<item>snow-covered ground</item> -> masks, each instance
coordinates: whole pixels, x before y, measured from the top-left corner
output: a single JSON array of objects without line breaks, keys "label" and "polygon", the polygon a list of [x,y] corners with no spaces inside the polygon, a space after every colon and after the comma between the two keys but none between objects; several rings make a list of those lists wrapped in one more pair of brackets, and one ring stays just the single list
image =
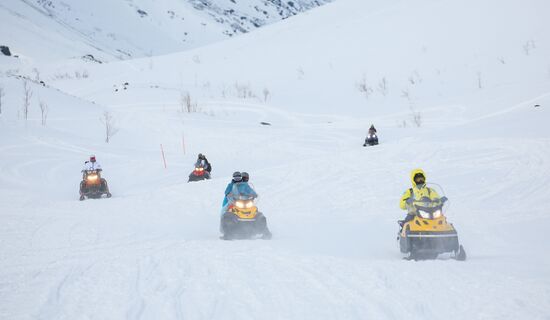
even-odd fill
[{"label": "snow-covered ground", "polygon": [[[0,319],[550,319],[550,247],[545,237],[550,218],[546,204],[550,199],[550,71],[549,4],[542,0],[389,1],[339,0],[304,14],[236,38],[182,53],[100,65],[74,61],[37,64],[0,56],[0,86],[4,91],[0,121]],[[444,256],[435,261],[403,261],[396,242],[397,220],[405,215],[398,208],[399,197],[410,186],[409,171],[420,166],[427,172],[428,181],[441,185],[450,201],[448,217],[455,225],[469,258],[463,263]],[[223,190],[235,170],[249,171],[274,237],[269,241],[221,241],[218,229]],[[81,164],[92,152],[97,155],[114,196],[110,199],[77,201]],[[205,153],[213,166],[213,180],[187,184],[187,177],[199,152]],[[30,81],[33,93],[28,121],[23,120],[23,75],[36,80],[35,67],[46,86]],[[118,132],[105,144],[101,118],[106,111],[113,115]],[[378,127],[381,145],[361,148],[367,128],[373,122]],[[40,124],[39,100],[49,105],[46,126]],[[180,99],[188,94],[198,108],[188,114]],[[160,144],[166,153],[167,169],[163,167]]]}]

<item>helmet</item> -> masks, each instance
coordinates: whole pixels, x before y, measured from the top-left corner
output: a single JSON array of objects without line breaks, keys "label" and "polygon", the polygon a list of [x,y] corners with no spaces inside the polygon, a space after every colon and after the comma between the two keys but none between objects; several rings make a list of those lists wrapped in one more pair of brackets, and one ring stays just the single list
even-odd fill
[{"label": "helmet", "polygon": [[238,182],[242,181],[242,177],[241,173],[237,171],[238,172],[234,172],[232,177],[234,182]]},{"label": "helmet", "polygon": [[202,153],[200,153],[197,155],[199,156],[197,157],[202,159],[204,157]]},{"label": "helmet", "polygon": [[413,185],[414,186],[418,186],[420,187],[426,183],[426,177],[425,172],[421,169],[416,169],[411,171],[411,178]]},{"label": "helmet", "polygon": [[96,162],[96,158],[95,155],[90,155],[90,162]]},{"label": "helmet", "polygon": [[249,174],[247,172],[243,172],[241,173],[242,179],[242,181],[247,182],[249,181]]}]

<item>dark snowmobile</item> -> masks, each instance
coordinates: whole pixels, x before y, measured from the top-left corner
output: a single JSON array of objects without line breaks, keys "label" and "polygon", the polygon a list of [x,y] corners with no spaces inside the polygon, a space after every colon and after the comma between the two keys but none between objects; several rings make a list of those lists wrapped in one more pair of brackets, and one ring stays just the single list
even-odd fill
[{"label": "dark snowmobile", "polygon": [[83,179],[80,184],[80,201],[90,198],[96,199],[101,198],[104,194],[108,199],[112,196],[109,190],[107,183],[105,179],[101,177],[101,170],[83,170]]},{"label": "dark snowmobile", "polygon": [[378,145],[378,137],[376,133],[369,133],[366,138],[364,143],[363,146],[371,146]]},{"label": "dark snowmobile", "polygon": [[210,172],[206,170],[203,166],[197,165],[196,165],[194,169],[190,174],[189,177],[188,182],[192,182],[204,180],[209,179],[211,178],[210,173]]}]

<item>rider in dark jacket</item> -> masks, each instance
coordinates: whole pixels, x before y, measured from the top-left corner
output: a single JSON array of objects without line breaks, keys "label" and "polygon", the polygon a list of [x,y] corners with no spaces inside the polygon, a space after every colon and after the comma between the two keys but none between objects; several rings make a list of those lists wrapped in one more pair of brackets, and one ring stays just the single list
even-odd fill
[{"label": "rider in dark jacket", "polygon": [[206,158],[202,153],[199,153],[198,156],[195,166],[199,167],[203,167],[204,169],[205,170],[210,173],[212,169],[211,166],[211,165]]}]

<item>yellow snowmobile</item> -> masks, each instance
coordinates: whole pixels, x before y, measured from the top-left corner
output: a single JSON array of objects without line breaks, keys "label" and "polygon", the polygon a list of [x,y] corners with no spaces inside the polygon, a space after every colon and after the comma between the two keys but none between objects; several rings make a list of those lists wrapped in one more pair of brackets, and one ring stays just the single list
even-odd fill
[{"label": "yellow snowmobile", "polygon": [[466,253],[462,245],[459,244],[457,232],[453,225],[448,222],[443,212],[443,206],[448,199],[445,197],[433,200],[428,197],[424,197],[419,200],[414,200],[408,205],[409,212],[415,212],[414,218],[410,221],[405,222],[404,220],[398,221],[402,228],[398,234],[398,239],[401,252],[409,255],[404,259],[413,260],[436,259],[439,254],[448,252],[452,253],[451,257],[462,262],[466,259]]},{"label": "yellow snowmobile", "polygon": [[259,212],[255,202],[257,195],[245,182],[235,184],[232,191],[228,196],[230,200],[223,213],[220,223],[220,230],[223,234],[221,238],[225,240],[240,239],[249,239],[258,236],[266,240],[271,239],[272,235],[267,226],[267,220],[263,213]]}]

